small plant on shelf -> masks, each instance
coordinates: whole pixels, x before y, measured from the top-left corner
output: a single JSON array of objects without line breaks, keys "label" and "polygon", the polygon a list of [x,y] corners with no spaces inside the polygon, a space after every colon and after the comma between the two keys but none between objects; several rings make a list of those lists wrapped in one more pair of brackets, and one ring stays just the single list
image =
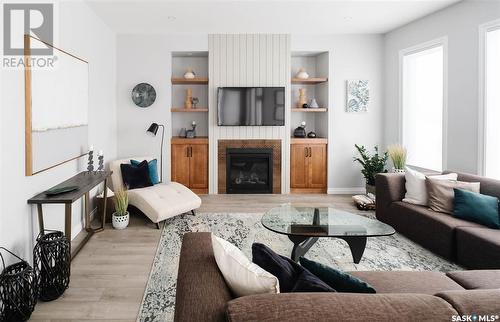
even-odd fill
[{"label": "small plant on shelf", "polygon": [[364,146],[355,144],[355,147],[361,157],[354,157],[354,162],[358,162],[362,165],[363,169],[361,171],[366,181],[366,186],[367,194],[371,193],[375,195],[375,178],[376,174],[388,172],[385,168],[386,163],[388,158],[388,153],[386,152],[380,156],[378,145],[374,147],[374,154],[370,154]]},{"label": "small plant on shelf", "polygon": [[390,157],[392,161],[394,168],[393,167],[393,172],[404,172],[407,156],[407,149],[403,146],[399,144],[394,144],[389,146],[388,146],[387,150]]},{"label": "small plant on shelf", "polygon": [[121,188],[114,192],[114,198],[115,212],[113,213],[112,220],[113,227],[116,229],[123,229],[127,227],[129,223],[128,200],[128,194],[127,189]]}]

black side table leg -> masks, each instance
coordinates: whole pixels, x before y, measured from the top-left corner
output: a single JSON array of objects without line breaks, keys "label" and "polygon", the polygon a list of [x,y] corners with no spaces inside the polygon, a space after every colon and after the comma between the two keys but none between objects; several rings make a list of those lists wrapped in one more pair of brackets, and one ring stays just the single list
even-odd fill
[{"label": "black side table leg", "polygon": [[358,264],[360,261],[363,255],[366,245],[367,238],[365,237],[340,237],[341,239],[345,240],[348,244],[350,248],[354,263]]},{"label": "black side table leg", "polygon": [[296,262],[298,262],[300,257],[304,255],[316,242],[318,239],[318,237],[312,237],[292,236],[288,236],[289,238],[294,244],[291,255],[291,259]]}]

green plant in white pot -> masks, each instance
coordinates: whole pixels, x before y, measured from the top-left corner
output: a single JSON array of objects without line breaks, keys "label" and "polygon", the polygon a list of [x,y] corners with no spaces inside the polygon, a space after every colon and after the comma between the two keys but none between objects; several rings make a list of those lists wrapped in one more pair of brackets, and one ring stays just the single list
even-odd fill
[{"label": "green plant in white pot", "polygon": [[112,224],[115,229],[123,229],[127,227],[129,223],[128,200],[128,191],[122,188],[114,192],[114,199],[115,211],[112,216]]},{"label": "green plant in white pot", "polygon": [[404,173],[405,171],[406,162],[407,158],[407,151],[405,147],[399,144],[394,144],[389,146],[388,146],[387,150],[393,164],[393,172],[400,173]]}]

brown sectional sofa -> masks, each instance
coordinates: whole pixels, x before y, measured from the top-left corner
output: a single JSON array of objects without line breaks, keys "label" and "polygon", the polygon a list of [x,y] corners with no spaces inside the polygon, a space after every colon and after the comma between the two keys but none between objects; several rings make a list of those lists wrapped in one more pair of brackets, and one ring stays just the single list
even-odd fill
[{"label": "brown sectional sofa", "polygon": [[[451,215],[435,212],[426,207],[406,203],[401,201],[405,194],[405,179],[404,174],[379,174],[376,178],[376,189],[377,193],[376,204],[376,215],[379,220],[393,226],[397,231],[439,255],[456,262],[468,268],[475,269],[500,268],[500,230],[488,228],[479,224],[455,218]],[[481,193],[490,195],[500,198],[500,181],[474,175],[458,173],[458,181],[481,182]]]},{"label": "brown sectional sofa", "polygon": [[175,322],[206,321],[366,321],[451,321],[453,315],[476,314],[500,314],[500,271],[473,271],[448,273],[432,272],[351,272],[361,278],[372,284],[377,290],[377,294],[331,293],[292,293],[255,295],[234,298],[216,264],[212,250],[210,233],[189,233],[184,235],[179,264],[175,310]]}]

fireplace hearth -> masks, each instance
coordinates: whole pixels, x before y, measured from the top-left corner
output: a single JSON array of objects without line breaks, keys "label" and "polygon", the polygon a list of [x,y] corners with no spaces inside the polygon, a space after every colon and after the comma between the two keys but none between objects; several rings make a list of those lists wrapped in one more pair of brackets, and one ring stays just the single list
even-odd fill
[{"label": "fireplace hearth", "polygon": [[236,194],[240,193],[248,194],[273,193],[273,149],[269,148],[227,148],[226,153],[226,193],[231,194]]}]

